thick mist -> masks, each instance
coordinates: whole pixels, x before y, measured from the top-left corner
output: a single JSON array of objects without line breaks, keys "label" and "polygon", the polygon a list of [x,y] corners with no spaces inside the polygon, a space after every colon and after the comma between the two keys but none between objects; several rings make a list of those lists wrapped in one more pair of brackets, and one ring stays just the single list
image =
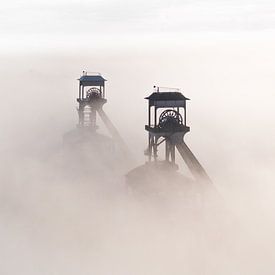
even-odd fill
[{"label": "thick mist", "polygon": [[[275,145],[274,138],[274,79],[275,67],[274,42],[242,40],[220,40],[209,42],[195,40],[173,46],[166,42],[162,45],[136,46],[109,49],[97,47],[83,50],[46,50],[42,52],[2,53],[0,71],[1,102],[0,107],[1,140],[0,207],[0,274],[97,274],[101,275],[158,274],[218,274],[274,274],[274,230],[275,226],[274,179]],[[126,185],[124,175],[131,169],[145,162],[144,151],[147,145],[147,137],[144,127],[147,117],[147,105],[144,98],[152,92],[153,85],[177,87],[191,100],[187,107],[187,121],[192,130],[186,137],[186,141],[209,174],[219,195],[218,203],[212,193],[207,195],[205,207],[199,211],[192,207],[193,203],[186,205],[168,185],[160,197],[150,194],[142,198]],[[107,80],[107,103],[104,109],[115,125],[129,147],[135,160],[133,164],[123,162],[116,172],[104,165],[107,157],[97,158],[84,151],[86,163],[82,164],[77,152],[69,154],[64,153],[62,142],[63,135],[77,126],[76,100],[78,88],[77,79],[83,70],[100,72]],[[183,162],[177,157],[181,173],[190,176]],[[88,163],[97,169],[96,174],[82,168]],[[107,130],[99,123],[101,133],[107,134]]]}]

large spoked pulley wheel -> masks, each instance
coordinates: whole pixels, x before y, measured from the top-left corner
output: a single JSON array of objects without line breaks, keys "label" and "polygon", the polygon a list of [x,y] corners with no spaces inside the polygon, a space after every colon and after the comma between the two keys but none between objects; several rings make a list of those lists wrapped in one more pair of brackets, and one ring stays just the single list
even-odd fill
[{"label": "large spoked pulley wheel", "polygon": [[176,129],[182,125],[183,121],[182,117],[180,113],[174,110],[170,109],[169,109],[162,112],[159,118],[159,128],[163,129],[164,130],[171,130]]},{"label": "large spoked pulley wheel", "polygon": [[87,91],[87,98],[99,98],[101,97],[101,93],[100,89],[93,87],[91,88]]}]

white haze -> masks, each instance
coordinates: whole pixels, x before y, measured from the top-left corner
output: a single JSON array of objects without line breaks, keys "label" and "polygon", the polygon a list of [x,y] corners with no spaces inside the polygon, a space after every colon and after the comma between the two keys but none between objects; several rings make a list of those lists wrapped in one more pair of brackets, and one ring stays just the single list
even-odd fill
[{"label": "white haze", "polygon": [[[273,274],[274,270],[274,171],[274,129],[273,124],[274,78],[274,64],[273,45],[235,41],[221,41],[216,44],[191,44],[154,50],[149,48],[145,50],[131,49],[116,52],[104,50],[64,53],[46,52],[42,54],[8,55],[2,56],[1,77],[2,102],[1,107],[1,160],[1,274],[197,274]],[[75,98],[77,94],[77,78],[83,69],[99,70],[108,80],[107,92],[108,102],[105,109],[129,145],[138,164],[144,163],[143,151],[146,146],[146,135],[144,129],[146,118],[146,105],[144,97],[150,93],[153,85],[180,87],[191,100],[188,107],[188,120],[191,130],[186,140],[205,167],[223,198],[225,207],[214,210],[218,213],[202,220],[191,211],[189,215],[184,212],[184,202],[172,200],[164,203],[151,201],[149,194],[146,202],[138,201],[124,184],[123,173],[114,176],[102,166],[103,180],[95,180],[91,175],[87,176],[78,174],[78,166],[66,168],[62,154],[62,135],[67,131],[74,128],[77,121]],[[91,165],[98,160],[91,159]],[[125,173],[130,169],[125,165]]]},{"label": "white haze", "polygon": [[[128,8],[136,11],[135,23],[128,13],[120,9],[119,20],[113,17],[124,2],[95,2],[97,8],[87,1],[85,5],[95,9],[96,17],[85,14],[85,22],[91,20],[104,34],[94,33],[92,26],[79,34],[81,8],[74,2],[75,9],[64,9],[62,20],[53,12],[54,6],[43,1],[12,1],[2,5],[1,30],[2,35],[0,73],[1,102],[0,107],[0,124],[2,131],[0,137],[1,166],[0,181],[0,275],[42,274],[151,275],[173,274],[199,275],[274,274],[275,249],[274,184],[275,144],[274,140],[275,62],[272,15],[274,6],[271,1],[253,2],[222,1],[215,10],[215,1],[188,1],[189,18],[176,16],[183,4],[178,1],[168,4],[151,2],[149,12],[145,13],[147,3],[134,1],[134,6],[126,4]],[[145,162],[143,152],[146,147],[147,138],[144,128],[147,116],[145,97],[152,92],[153,85],[179,87],[187,97],[191,98],[187,108],[187,120],[191,130],[185,140],[206,169],[223,201],[217,205],[211,195],[207,195],[207,203],[215,205],[198,213],[190,209],[167,188],[165,198],[156,199],[152,194],[139,199],[125,184],[124,175],[132,168]],[[80,164],[75,163],[62,150],[62,135],[74,128],[77,122],[76,100],[78,85],[77,80],[83,69],[101,72],[107,80],[107,104],[104,109],[119,130],[131,150],[137,163],[133,164],[124,163],[120,171],[111,171],[102,164],[106,159],[87,158],[99,174],[81,173]],[[189,175],[184,163],[176,156],[182,172]],[[245,13],[250,15],[244,25],[237,18],[245,18]],[[60,8],[64,7],[64,1],[55,1]],[[167,16],[174,19],[167,24]],[[234,10],[242,5],[238,13]],[[116,31],[112,31],[111,25],[116,27]],[[70,13],[76,14],[72,20]],[[192,23],[191,31],[187,26]]]}]

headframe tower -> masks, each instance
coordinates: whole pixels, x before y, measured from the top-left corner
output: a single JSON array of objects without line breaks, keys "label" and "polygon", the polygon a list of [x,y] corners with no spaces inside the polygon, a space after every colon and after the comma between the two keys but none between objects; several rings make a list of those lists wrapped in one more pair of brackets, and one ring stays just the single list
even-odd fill
[{"label": "headframe tower", "polygon": [[121,151],[126,158],[130,158],[130,153],[127,146],[120,135],[118,131],[109,118],[103,109],[103,105],[107,103],[106,94],[105,84],[106,80],[100,73],[89,73],[84,70],[82,76],[78,79],[79,83],[78,96],[77,100],[78,104],[78,121],[77,128],[82,132],[87,133],[90,139],[94,137],[89,135],[97,132],[98,127],[97,124],[97,114],[100,118],[115,142],[116,142]]},{"label": "headframe tower", "polygon": [[159,87],[154,87],[156,90],[149,96],[144,99],[148,99],[148,123],[145,127],[145,130],[148,131],[148,149],[144,152],[148,157],[149,162],[158,162],[158,147],[165,142],[165,161],[172,166],[176,167],[175,160],[175,151],[177,149],[193,176],[197,180],[210,182],[210,179],[202,166],[192,152],[184,142],[184,135],[189,132],[190,128],[187,124],[187,116],[186,107],[188,99],[177,89],[170,89],[170,91],[163,91],[163,93]]},{"label": "headframe tower", "polygon": [[79,79],[79,95],[77,101],[79,104],[78,110],[79,120],[78,127],[87,127],[90,129],[95,131],[97,129],[96,122],[97,111],[102,108],[102,107],[107,101],[105,97],[105,83],[106,79],[105,79],[98,73],[89,74],[83,70],[83,75]]}]

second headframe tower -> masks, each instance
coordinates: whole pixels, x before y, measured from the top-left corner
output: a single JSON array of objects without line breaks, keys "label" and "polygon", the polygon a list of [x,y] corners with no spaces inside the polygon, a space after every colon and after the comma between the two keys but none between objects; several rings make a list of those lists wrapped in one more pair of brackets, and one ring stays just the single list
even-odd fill
[{"label": "second headframe tower", "polygon": [[95,134],[98,128],[97,123],[97,115],[98,115],[112,137],[124,155],[128,158],[130,157],[130,153],[125,143],[120,135],[118,131],[103,109],[103,105],[107,102],[105,89],[105,85],[106,79],[104,79],[100,73],[88,73],[84,70],[82,75],[79,79],[79,88],[77,101],[79,105],[78,106],[78,114],[79,120],[77,126],[81,133],[91,134]]},{"label": "second headframe tower", "polygon": [[83,71],[83,75],[79,79],[79,95],[77,101],[79,104],[78,110],[79,120],[78,127],[87,127],[93,130],[97,129],[96,123],[97,113],[98,110],[102,109],[102,107],[107,101],[105,97],[105,83],[106,79],[103,78],[99,73],[87,74],[87,72]]}]

